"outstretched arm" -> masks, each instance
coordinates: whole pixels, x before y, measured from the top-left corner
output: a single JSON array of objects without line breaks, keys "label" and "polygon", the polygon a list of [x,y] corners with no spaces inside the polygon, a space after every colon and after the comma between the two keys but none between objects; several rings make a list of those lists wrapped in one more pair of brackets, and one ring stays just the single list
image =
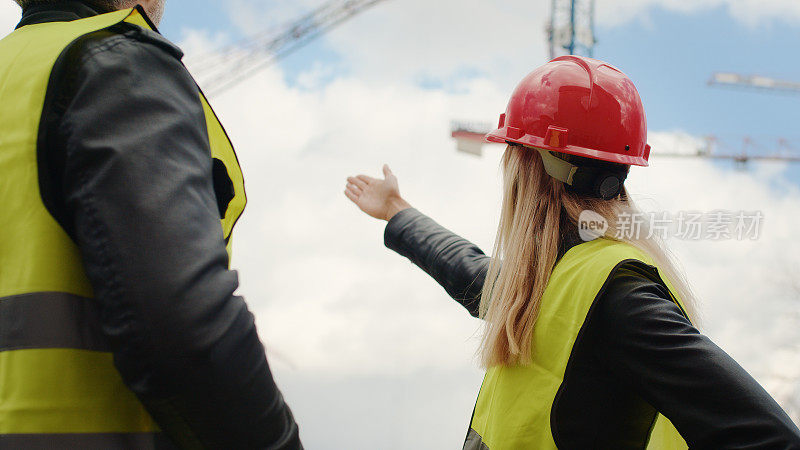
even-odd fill
[{"label": "outstretched arm", "polygon": [[481,291],[485,280],[490,258],[475,245],[445,228],[412,207],[400,195],[397,179],[388,167],[384,166],[385,179],[381,180],[362,175],[349,178],[345,195],[365,212],[375,218],[388,221],[384,236],[385,246],[406,257],[436,280],[450,296],[464,306],[472,316],[478,317]]}]

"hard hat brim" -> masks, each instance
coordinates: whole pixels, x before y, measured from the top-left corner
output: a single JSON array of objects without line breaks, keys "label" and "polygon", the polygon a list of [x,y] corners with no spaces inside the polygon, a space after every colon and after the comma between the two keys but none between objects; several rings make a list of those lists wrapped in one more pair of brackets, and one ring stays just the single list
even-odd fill
[{"label": "hard hat brim", "polygon": [[645,167],[649,165],[648,161],[650,146],[646,145],[642,156],[627,155],[595,149],[588,148],[571,145],[566,145],[562,147],[558,147],[547,145],[546,140],[540,137],[528,134],[513,138],[509,135],[519,133],[510,133],[506,125],[489,133],[485,136],[485,140],[492,143],[510,143],[532,148],[569,154],[605,161],[628,165],[633,165]]}]

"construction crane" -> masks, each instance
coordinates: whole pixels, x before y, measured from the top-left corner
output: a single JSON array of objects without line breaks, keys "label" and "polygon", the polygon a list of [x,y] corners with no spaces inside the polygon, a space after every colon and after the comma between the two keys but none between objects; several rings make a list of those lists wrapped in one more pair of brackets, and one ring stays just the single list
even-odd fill
[{"label": "construction crane", "polygon": [[198,84],[210,95],[218,95],[246,80],[277,61],[360,13],[385,0],[331,0],[298,19],[283,26],[271,29],[213,52],[196,57],[187,61],[187,65],[198,80]]},{"label": "construction crane", "polygon": [[[759,90],[767,92],[796,94],[800,93],[800,82],[781,80],[758,75],[745,75],[728,72],[714,72],[708,81],[709,86],[729,87]],[[769,153],[753,152],[749,150],[757,144],[751,139],[746,137],[743,141],[742,149],[736,157],[730,158],[742,164],[750,160],[767,160],[793,162],[800,162],[800,156],[789,145],[786,139],[777,139],[777,150]],[[709,140],[709,149],[716,143]],[[707,156],[713,157],[715,155],[711,154]]]},{"label": "construction crane", "polygon": [[741,168],[751,161],[800,162],[800,154],[795,147],[788,139],[784,138],[757,140],[747,136],[737,139],[721,139],[712,135],[703,137],[703,144],[687,152],[677,152],[672,149],[656,149],[653,154],[657,157],[695,157],[720,160],[730,160],[734,162]]},{"label": "construction crane", "polygon": [[743,75],[734,73],[720,72],[712,73],[712,75],[708,82],[708,86],[734,87],[756,89],[766,91],[777,91],[787,93],[800,93],[800,82],[787,81],[756,75]]},{"label": "construction crane", "polygon": [[489,142],[485,140],[485,135],[494,129],[490,124],[479,122],[462,122],[454,121],[451,125],[451,137],[455,139],[458,152],[470,154],[476,156],[482,156],[483,145]]},{"label": "construction crane", "polygon": [[[594,0],[553,0],[550,23],[547,28],[551,58],[564,54],[580,54],[591,57],[595,42],[593,21],[594,7]],[[778,138],[773,142],[761,143],[749,137],[742,138],[740,145],[708,135],[698,147],[682,152],[677,152],[672,149],[655,149],[654,154],[658,157],[701,158],[733,161],[740,167],[745,167],[749,161],[769,161],[800,162],[800,153],[784,138]],[[800,93],[800,83],[778,80],[760,76],[746,76],[730,73],[717,72],[709,80],[709,85],[735,86]],[[481,157],[486,134],[495,128],[490,124],[477,122],[453,122],[451,126],[451,137],[455,139],[458,151]]]},{"label": "construction crane", "polygon": [[546,28],[549,45],[549,53],[550,59],[567,54],[571,54],[592,57],[594,46],[596,42],[594,31],[594,16],[595,0],[552,0],[550,21]]}]

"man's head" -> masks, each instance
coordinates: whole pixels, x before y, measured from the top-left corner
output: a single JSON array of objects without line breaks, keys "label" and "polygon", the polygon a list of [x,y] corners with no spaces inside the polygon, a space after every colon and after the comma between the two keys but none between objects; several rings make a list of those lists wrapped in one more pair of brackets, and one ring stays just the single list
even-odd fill
[{"label": "man's head", "polygon": [[[164,7],[166,0],[82,0],[83,2],[99,8],[106,11],[112,11],[129,8],[139,4],[144,8],[148,16],[155,24],[159,24],[163,15]],[[24,9],[29,6],[35,4],[55,4],[60,3],[64,0],[13,0]]]}]

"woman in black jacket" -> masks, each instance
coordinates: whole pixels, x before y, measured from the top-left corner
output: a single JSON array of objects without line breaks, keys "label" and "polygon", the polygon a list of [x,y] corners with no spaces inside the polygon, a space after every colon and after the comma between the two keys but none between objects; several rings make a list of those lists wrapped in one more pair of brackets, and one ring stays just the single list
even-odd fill
[{"label": "woman in black jacket", "polygon": [[529,74],[515,90],[498,129],[486,136],[490,141],[508,143],[503,159],[504,197],[494,257],[488,257],[474,245],[446,230],[413,208],[400,196],[396,177],[384,166],[384,180],[361,176],[349,178],[345,194],[367,214],[387,221],[385,245],[414,262],[438,281],[451,296],[486,323],[481,349],[482,361],[487,370],[464,445],[465,449],[545,449],[549,448],[670,449],[800,449],[800,432],[781,408],[751,376],[693,325],[693,296],[658,239],[649,235],[646,225],[637,233],[625,230],[625,220],[637,213],[623,186],[630,165],[647,165],[646,122],[641,101],[631,81],[617,69],[600,61],[570,56],[556,59]]}]

